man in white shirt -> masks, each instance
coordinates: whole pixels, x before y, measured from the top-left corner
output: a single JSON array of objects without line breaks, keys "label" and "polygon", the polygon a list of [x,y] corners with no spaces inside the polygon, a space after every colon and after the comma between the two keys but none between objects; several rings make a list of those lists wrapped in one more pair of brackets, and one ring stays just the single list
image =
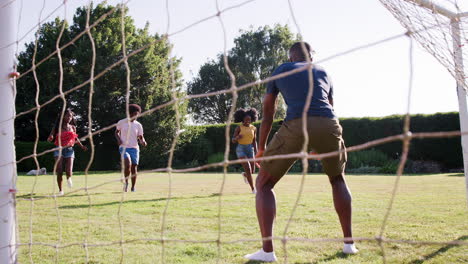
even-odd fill
[{"label": "man in white shirt", "polygon": [[130,119],[126,118],[119,121],[116,126],[115,136],[119,146],[119,152],[121,155],[124,166],[125,181],[123,190],[127,193],[128,183],[128,179],[130,172],[132,173],[131,180],[132,184],[131,191],[134,192],[137,175],[137,168],[139,160],[139,147],[138,143],[145,147],[148,145],[144,138],[142,125],[135,119],[141,112],[141,107],[136,104],[130,104],[129,109]]}]

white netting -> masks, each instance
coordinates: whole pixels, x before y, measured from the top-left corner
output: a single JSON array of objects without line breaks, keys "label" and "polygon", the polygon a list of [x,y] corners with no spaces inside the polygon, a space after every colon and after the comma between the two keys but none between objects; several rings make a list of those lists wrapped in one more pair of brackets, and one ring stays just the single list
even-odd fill
[{"label": "white netting", "polygon": [[[60,250],[75,246],[84,248],[86,263],[90,262],[91,248],[114,246],[120,246],[120,262],[124,261],[128,246],[156,242],[161,244],[160,260],[151,259],[147,262],[164,261],[168,243],[215,243],[218,249],[217,262],[222,262],[221,245],[226,244],[259,241],[259,239],[242,237],[238,239],[228,240],[223,237],[223,197],[226,187],[227,166],[234,164],[238,164],[246,160],[229,160],[231,125],[231,120],[236,107],[237,92],[248,89],[256,85],[263,84],[311,67],[310,65],[300,69],[240,86],[236,86],[236,77],[230,69],[227,58],[226,35],[223,20],[223,15],[251,2],[251,0],[220,10],[217,0],[217,13],[194,22],[180,30],[172,31],[169,23],[164,36],[158,41],[164,41],[194,26],[216,17],[223,29],[224,37],[224,64],[231,80],[231,86],[216,92],[183,96],[178,92],[172,59],[169,63],[173,98],[144,112],[139,116],[147,116],[166,108],[174,108],[176,123],[175,134],[170,147],[167,167],[144,171],[139,173],[168,172],[167,194],[159,228],[153,229],[158,231],[143,237],[127,238],[124,233],[123,209],[127,197],[122,191],[117,212],[119,231],[118,239],[106,242],[91,242],[90,237],[94,225],[102,225],[106,223],[92,223],[91,212],[97,205],[92,199],[100,199],[89,192],[103,186],[119,182],[120,178],[89,186],[89,172],[95,153],[94,137],[105,131],[115,128],[115,124],[94,130],[88,129],[87,134],[83,139],[89,139],[91,156],[85,171],[85,186],[66,193],[65,198],[83,193],[87,201],[86,212],[87,216],[84,233],[84,238],[75,242],[62,242],[62,235],[65,231],[62,222],[62,212],[56,192],[40,196],[35,193],[39,176],[36,176],[30,192],[22,191],[22,196],[15,199],[16,204],[30,202],[28,241],[18,241],[15,246],[22,250],[28,250],[29,260],[33,264],[33,251],[40,247],[55,248],[54,262],[59,263]],[[86,30],[67,42],[61,41],[60,36],[56,42],[56,50],[40,61],[36,61],[37,45],[35,46],[31,69],[22,73],[19,79],[32,74],[36,84],[35,106],[16,114],[15,119],[35,112],[35,141],[33,153],[17,161],[19,163],[28,159],[34,159],[37,170],[41,167],[37,157],[50,154],[57,148],[38,153],[39,129],[38,119],[42,108],[56,101],[63,101],[63,112],[66,107],[66,97],[77,90],[89,89],[88,113],[87,120],[92,125],[93,94],[96,89],[94,82],[117,67],[125,67],[127,88],[125,104],[129,103],[131,85],[130,78],[131,69],[128,63],[128,59],[152,47],[157,41],[149,43],[138,49],[130,51],[126,49],[126,43],[124,21],[124,10],[128,1],[123,1],[121,5],[113,8],[91,24],[90,19],[90,4],[87,10]],[[174,152],[181,132],[181,118],[178,105],[191,99],[216,95],[230,92],[233,98],[225,133],[225,144],[224,161],[183,169],[173,169]],[[189,236],[184,239],[168,239],[166,233],[170,224],[168,217],[172,195],[172,174],[176,172],[188,172],[199,171],[213,167],[223,167],[224,171],[218,194],[219,198],[217,208],[217,238],[196,241]],[[449,19],[437,13],[408,1],[381,1],[404,26],[408,29],[409,33],[390,37],[381,41],[360,47],[338,54],[338,56],[397,38],[409,36],[416,40],[433,55],[466,87],[467,71],[454,64],[455,51],[452,43],[453,33]],[[377,237],[355,237],[355,241],[374,241],[380,245],[384,262],[387,261],[384,244],[391,243],[426,245],[468,245],[463,241],[428,241],[397,239],[388,239],[384,237],[389,216],[391,212],[412,139],[418,139],[461,136],[459,131],[450,132],[410,133],[410,117],[408,113],[404,123],[404,128],[401,134],[368,142],[361,145],[348,147],[348,151],[356,151],[395,141],[403,141],[403,148],[401,158],[390,202]],[[97,26],[110,15],[119,11],[122,16],[122,55],[120,59],[96,73],[96,52],[95,41],[90,29]],[[69,89],[63,92],[63,64],[60,54],[87,35],[92,49],[92,56],[88,80],[75,84]],[[300,201],[307,170],[307,159],[318,159],[338,155],[336,152],[318,155],[307,154],[304,143],[303,152],[286,155],[267,157],[259,160],[281,159],[294,157],[302,160],[303,168],[300,189],[282,236],[272,238],[282,242],[284,250],[284,261],[288,262],[287,242],[298,241],[313,243],[320,243],[344,240],[330,238],[312,239],[305,237],[288,237],[288,230]],[[33,238],[35,224],[34,215],[38,210],[35,203],[48,199],[52,201],[57,220],[57,236],[53,238]],[[40,88],[37,70],[43,63],[53,58],[59,60],[59,94],[40,104]],[[468,33],[468,18],[463,17],[453,20],[460,23],[461,56],[467,57]],[[411,96],[412,76],[410,77],[408,92],[408,112]],[[17,44],[26,37],[18,35],[16,42],[0,48],[5,48]],[[37,28],[53,13],[43,17],[41,12]],[[411,41],[410,50],[410,67],[412,72],[413,45]],[[67,1],[64,1],[54,12],[63,6],[66,13]],[[0,5],[0,9],[16,1],[12,0]],[[455,6],[455,12],[462,12],[456,7],[456,2],[447,1]],[[288,1],[292,18],[294,19],[293,9]],[[59,37],[66,28],[64,23]],[[311,92],[306,99],[311,101]],[[296,22],[298,33],[300,28]],[[166,6],[171,4],[166,0]]]},{"label": "white netting", "polygon": [[[463,12],[456,1],[444,1],[448,9],[442,8],[434,2],[410,0],[405,1],[401,0],[380,1],[400,22],[408,31],[414,39],[440,62],[452,75],[456,79],[467,89],[466,75],[468,77],[468,70],[460,65],[455,65],[456,52],[460,52],[463,58],[468,58],[468,15],[462,16]],[[454,39],[461,39],[458,45],[453,42]],[[453,13],[446,14],[443,10],[452,11]],[[427,3],[424,7],[421,3]],[[446,17],[451,14],[454,17]]]}]

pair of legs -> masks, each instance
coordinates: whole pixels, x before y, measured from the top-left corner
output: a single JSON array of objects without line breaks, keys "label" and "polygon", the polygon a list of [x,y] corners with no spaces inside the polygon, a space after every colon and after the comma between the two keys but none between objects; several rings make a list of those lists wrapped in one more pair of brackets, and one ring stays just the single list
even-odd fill
[{"label": "pair of legs", "polygon": [[[273,233],[273,225],[276,214],[276,200],[273,188],[280,178],[272,177],[268,172],[261,168],[256,181],[257,192],[256,199],[256,210],[262,238],[272,237]],[[347,238],[352,238],[351,215],[352,215],[351,196],[350,192],[346,184],[343,173],[329,179],[332,186],[333,198],[334,206],[339,218],[344,237]],[[273,252],[273,242],[270,238],[263,241],[262,247],[265,252]],[[344,243],[353,244],[353,240],[348,240]]]},{"label": "pair of legs", "polygon": [[120,146],[119,151],[121,155],[122,161],[124,165],[124,172],[125,180],[124,189],[125,193],[127,191],[128,183],[128,179],[131,172],[131,191],[134,192],[135,190],[135,186],[137,178],[137,168],[139,160],[139,149],[137,148],[127,148]]},{"label": "pair of legs", "polygon": [[[246,162],[241,164],[245,172],[245,176],[249,184],[252,191],[254,191],[255,187],[254,187],[252,175],[255,171],[255,165],[253,161],[251,162]],[[239,157],[239,159],[245,159],[248,157],[244,156],[243,157]]]},{"label": "pair of legs", "polygon": [[[252,144],[238,144],[236,148],[236,154],[239,159],[243,159],[252,158],[254,157],[254,148]],[[246,178],[250,186],[253,193],[254,193],[255,188],[253,183],[252,174],[254,173],[255,169],[255,163],[253,162],[243,162],[241,164],[245,172],[243,174]]]},{"label": "pair of legs", "polygon": [[[351,223],[352,217],[351,195],[344,178],[344,172],[346,160],[346,155],[344,142],[342,138],[342,129],[338,121],[339,120],[322,117],[308,117],[307,122],[307,130],[309,138],[308,146],[308,150],[312,149],[319,153],[326,153],[340,150],[344,151],[336,156],[322,159],[322,164],[325,172],[328,176],[332,187],[334,206],[339,218],[344,237],[350,240],[345,241],[346,244],[353,244]],[[273,189],[276,184],[287,172],[297,159],[277,159],[279,160],[263,161],[256,183],[257,188],[256,203],[257,215],[262,236],[264,239],[272,236],[273,232],[273,225],[276,214],[276,201]],[[300,118],[283,122],[282,126],[267,147],[263,156],[270,156],[283,154],[296,153],[300,152],[303,148],[304,140],[302,129],[302,121]],[[273,252],[273,243],[271,239],[263,240],[263,252]]]},{"label": "pair of legs", "polygon": [[57,176],[57,182],[60,194],[63,194],[62,186],[63,178],[63,165],[65,165],[65,169],[66,175],[68,182],[70,188],[72,183],[71,178],[73,170],[73,163],[75,155],[74,156],[74,151],[73,147],[65,147],[60,150],[55,150],[54,152],[55,164],[55,169]]},{"label": "pair of legs", "polygon": [[63,173],[63,165],[65,165],[65,171],[67,179],[68,179],[72,176],[73,168],[74,157],[66,158],[62,156],[60,157],[55,157],[55,164],[56,164],[55,168],[57,176],[57,182],[60,193],[62,191]]},{"label": "pair of legs", "polygon": [[124,158],[124,166],[125,186],[125,192],[127,188],[126,188],[128,185],[128,179],[131,172],[131,191],[134,191],[137,178],[137,164],[132,164],[131,160],[128,156],[128,158]]}]

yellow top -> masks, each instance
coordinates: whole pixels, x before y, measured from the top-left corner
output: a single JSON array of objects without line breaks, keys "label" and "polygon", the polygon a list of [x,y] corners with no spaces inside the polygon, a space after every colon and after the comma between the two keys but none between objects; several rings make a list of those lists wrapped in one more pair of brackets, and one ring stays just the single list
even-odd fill
[{"label": "yellow top", "polygon": [[250,125],[247,127],[242,124],[238,127],[240,127],[240,131],[239,135],[243,136],[238,140],[239,145],[240,144],[252,144],[256,130],[256,127],[252,125]]}]

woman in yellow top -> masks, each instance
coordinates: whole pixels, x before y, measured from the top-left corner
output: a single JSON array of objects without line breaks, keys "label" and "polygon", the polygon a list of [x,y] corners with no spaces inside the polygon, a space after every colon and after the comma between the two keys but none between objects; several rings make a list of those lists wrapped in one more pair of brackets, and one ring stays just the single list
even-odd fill
[{"label": "woman in yellow top", "polygon": [[[258,116],[257,110],[254,108],[247,109],[238,109],[234,114],[234,121],[237,123],[241,123],[235,130],[232,140],[233,143],[238,143],[236,150],[237,157],[240,159],[253,158],[257,152],[256,131],[256,127],[251,124],[251,123],[256,121]],[[242,163],[245,172],[242,173],[244,180],[251,186],[252,193],[256,193],[253,182],[252,175],[255,170],[254,161]]]}]

